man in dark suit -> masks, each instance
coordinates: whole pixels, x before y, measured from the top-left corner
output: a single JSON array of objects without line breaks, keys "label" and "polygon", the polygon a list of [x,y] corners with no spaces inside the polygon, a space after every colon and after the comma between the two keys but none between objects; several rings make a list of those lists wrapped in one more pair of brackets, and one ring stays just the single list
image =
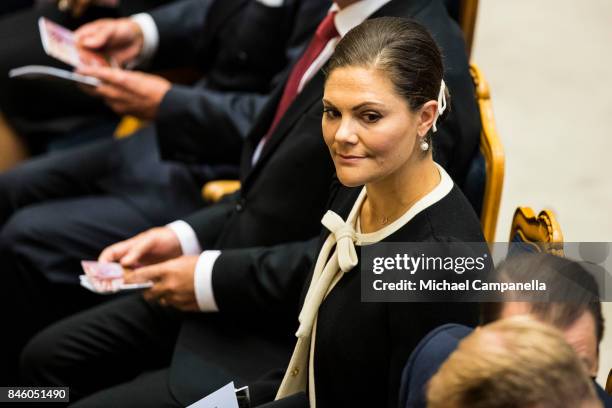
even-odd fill
[{"label": "man in dark suit", "polygon": [[[75,395],[91,393],[91,376],[88,384],[73,375],[84,361],[94,370],[93,360],[129,367],[130,374],[141,370],[143,361],[149,361],[157,369],[151,377],[117,386],[92,396],[83,404],[115,404],[130,395],[132,399],[144,382],[165,383],[179,404],[187,404],[212,391],[230,379],[240,383],[254,380],[267,370],[285,364],[294,342],[291,329],[296,313],[287,310],[287,321],[268,321],[263,313],[254,319],[248,304],[242,311],[231,306],[242,301],[232,288],[248,291],[260,300],[255,309],[280,304],[287,285],[303,286],[303,273],[310,269],[310,246],[298,242],[282,249],[283,257],[273,257],[277,273],[272,276],[253,276],[254,285],[242,285],[231,279],[233,267],[247,275],[251,250],[245,248],[306,239],[317,235],[333,167],[321,135],[321,102],[324,78],[320,70],[340,36],[367,17],[387,15],[413,17],[430,29],[446,54],[449,68],[447,82],[459,104],[467,104],[457,114],[472,113],[445,122],[438,135],[457,148],[455,160],[465,148],[472,154],[477,145],[478,121],[461,33],[448,17],[444,8],[438,1],[337,1],[338,14],[325,19],[318,31],[321,41],[313,39],[307,51],[291,72],[285,86],[280,87],[262,113],[246,141],[241,162],[241,190],[216,205],[185,218],[182,225],[155,229],[110,247],[100,257],[128,264],[163,262],[139,270],[140,278],[152,278],[158,284],[145,295],[184,311],[222,311],[218,314],[180,313],[135,296],[116,301],[54,326],[32,342],[24,356],[24,372],[30,381],[40,384],[70,384]],[[129,329],[115,326],[112,320],[119,316],[139,333],[122,344],[84,340],[81,331],[85,326],[94,331],[112,327],[122,332]],[[190,151],[168,139],[161,139],[162,155],[184,158],[183,153],[194,157],[207,153],[194,142]],[[62,335],[68,332],[74,333],[72,339],[88,343],[87,351],[71,360],[75,365],[59,363],[64,358],[62,350],[72,341]],[[156,335],[157,330],[163,330],[163,347],[132,355],[127,359],[115,360],[127,350],[144,350],[138,345]],[[329,21],[332,17],[338,33],[330,38]],[[97,366],[96,373],[102,375],[106,368]],[[123,375],[115,378],[116,382],[127,381]],[[290,268],[296,274],[282,273]],[[167,350],[174,350],[171,360]]]},{"label": "man in dark suit", "polygon": [[[17,346],[5,349],[9,358],[15,358],[15,349],[42,324],[106,298],[98,296],[85,297],[78,283],[80,260],[96,258],[105,246],[156,225],[160,225],[203,207],[200,191],[203,181],[235,172],[243,134],[267,98],[266,94],[276,75],[303,45],[316,26],[318,18],[329,6],[326,0],[290,1],[279,6],[270,6],[255,0],[227,0],[212,2],[189,0],[152,13],[160,38],[156,59],[167,65],[182,52],[194,51],[209,73],[198,88],[172,86],[165,95],[158,110],[158,120],[126,140],[110,140],[34,160],[0,176],[0,259],[7,282],[2,300],[9,310],[17,306],[20,313],[7,319],[15,319],[15,332],[11,339]],[[160,161],[155,136],[184,140],[197,137],[208,149],[205,161],[189,165]],[[190,38],[199,22],[202,34]],[[179,48],[170,40],[179,41]]]},{"label": "man in dark suit", "polygon": [[[27,140],[30,153],[34,154],[42,151],[50,144],[60,145],[58,138],[64,143],[75,140],[86,141],[90,132],[72,133],[79,129],[94,129],[106,124],[110,127],[116,124],[117,119],[111,110],[100,101],[81,92],[76,85],[67,82],[44,80],[15,80],[8,77],[9,70],[23,65],[47,65],[62,68],[71,68],[57,60],[46,55],[42,46],[37,20],[41,15],[73,30],[86,23],[97,19],[127,16],[154,8],[171,0],[137,0],[119,1],[116,8],[102,7],[92,4],[78,7],[77,3],[91,3],[90,0],[71,2],[74,6],[72,10],[61,11],[56,1],[40,2],[24,10],[0,17],[0,110],[22,138]],[[104,132],[104,126],[99,133],[108,137],[108,131]],[[27,4],[27,0],[18,0],[19,3]],[[71,132],[72,137],[68,137],[65,132]],[[70,6],[69,2],[63,2]]]},{"label": "man in dark suit", "polygon": [[[490,303],[483,304],[482,312],[484,324],[500,319],[519,315],[530,314],[539,320],[552,324],[562,331],[566,340],[572,345],[594,379],[598,369],[598,349],[603,336],[604,325],[600,301],[590,295],[591,301],[585,302],[577,302],[573,301],[530,304],[526,302]],[[412,354],[403,372],[400,393],[400,408],[427,408],[425,387],[429,381],[448,357],[457,347],[461,340],[469,335],[474,329],[465,326],[454,324],[446,324],[432,331],[421,341]],[[514,279],[521,275],[547,282],[554,278],[555,285],[550,289],[557,293],[548,292],[553,297],[565,293],[576,293],[578,287],[585,288],[588,293],[597,293],[597,285],[592,276],[575,262],[543,254],[534,256],[522,256],[509,260],[502,268],[501,273]],[[595,382],[595,388],[600,399],[607,408],[612,407],[612,398]],[[560,276],[561,270],[566,276]],[[580,286],[576,286],[576,282],[581,282]]]}]

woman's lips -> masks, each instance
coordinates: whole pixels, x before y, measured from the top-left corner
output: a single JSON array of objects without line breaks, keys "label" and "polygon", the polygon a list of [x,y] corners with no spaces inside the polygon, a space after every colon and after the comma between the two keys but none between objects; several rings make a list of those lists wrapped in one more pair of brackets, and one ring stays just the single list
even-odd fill
[{"label": "woman's lips", "polygon": [[341,154],[337,153],[336,156],[337,158],[341,163],[352,164],[356,163],[366,158],[366,156],[354,155]]}]

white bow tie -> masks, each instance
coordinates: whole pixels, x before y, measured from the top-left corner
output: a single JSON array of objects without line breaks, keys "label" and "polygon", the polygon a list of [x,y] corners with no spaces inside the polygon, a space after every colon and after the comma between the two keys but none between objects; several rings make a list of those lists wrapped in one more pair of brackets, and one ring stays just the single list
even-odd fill
[{"label": "white bow tie", "polygon": [[[306,296],[302,310],[299,317],[300,326],[296,334],[299,337],[309,337],[312,331],[312,327],[320,305],[331,288],[332,283],[339,270],[343,273],[350,271],[359,263],[354,243],[356,239],[357,234],[352,226],[346,222],[337,214],[332,211],[327,211],[321,222],[331,233],[320,252],[309,289]],[[335,243],[336,249],[333,254],[329,255]]]}]

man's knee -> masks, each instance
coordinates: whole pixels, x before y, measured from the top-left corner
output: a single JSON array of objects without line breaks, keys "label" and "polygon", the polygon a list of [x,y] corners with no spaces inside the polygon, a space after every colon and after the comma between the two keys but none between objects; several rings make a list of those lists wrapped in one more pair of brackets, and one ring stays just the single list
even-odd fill
[{"label": "man's knee", "polygon": [[24,248],[37,242],[48,242],[48,233],[58,226],[53,224],[52,219],[57,219],[53,214],[49,214],[41,211],[39,207],[27,207],[18,211],[11,216],[0,230],[0,248],[15,253],[23,252]]},{"label": "man's knee", "polygon": [[20,377],[24,384],[46,386],[60,386],[58,380],[54,374],[54,367],[58,360],[58,348],[57,339],[58,333],[50,329],[46,329],[41,332],[32,338],[22,351],[20,361]]}]

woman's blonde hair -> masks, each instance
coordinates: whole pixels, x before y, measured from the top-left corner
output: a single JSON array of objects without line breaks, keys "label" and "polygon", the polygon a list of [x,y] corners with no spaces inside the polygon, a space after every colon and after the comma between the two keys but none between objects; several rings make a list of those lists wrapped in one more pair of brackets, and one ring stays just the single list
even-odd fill
[{"label": "woman's blonde hair", "polygon": [[472,334],[464,339],[432,378],[427,389],[428,408],[513,408],[536,407],[540,408],[579,407],[585,402],[597,401],[592,383],[574,350],[565,341],[559,331],[552,327],[524,316],[500,320],[475,330]]}]

